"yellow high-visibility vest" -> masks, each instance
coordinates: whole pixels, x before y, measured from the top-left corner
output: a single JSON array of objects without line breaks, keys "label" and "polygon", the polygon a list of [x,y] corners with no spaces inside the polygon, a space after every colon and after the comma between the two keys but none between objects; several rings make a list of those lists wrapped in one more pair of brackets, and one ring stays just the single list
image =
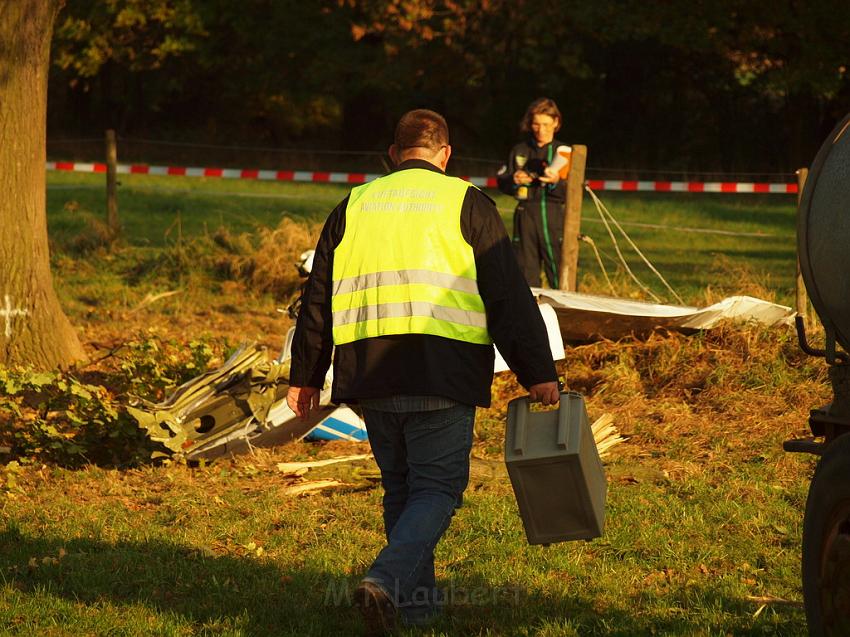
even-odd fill
[{"label": "yellow high-visibility vest", "polygon": [[338,345],[376,336],[407,334],[429,334],[477,344],[492,344],[487,327],[484,305],[479,293],[473,249],[463,237],[460,224],[462,203],[470,183],[429,170],[416,168],[399,171],[353,189],[347,205],[343,238],[334,251],[332,281],[333,341]]}]

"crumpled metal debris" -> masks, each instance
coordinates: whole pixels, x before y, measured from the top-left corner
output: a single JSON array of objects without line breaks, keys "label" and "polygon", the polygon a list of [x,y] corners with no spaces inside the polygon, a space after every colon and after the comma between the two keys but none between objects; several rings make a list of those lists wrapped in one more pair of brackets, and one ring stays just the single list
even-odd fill
[{"label": "crumpled metal debris", "polygon": [[297,418],[287,405],[285,399],[289,384],[289,361],[271,362],[265,349],[252,344],[243,344],[220,368],[205,373],[183,384],[167,399],[159,403],[138,399],[127,409],[153,441],[161,443],[174,454],[190,459],[213,458],[224,454],[244,452],[252,446],[273,446],[299,439],[336,408],[329,404],[329,386],[322,389],[322,406],[306,421]]}]

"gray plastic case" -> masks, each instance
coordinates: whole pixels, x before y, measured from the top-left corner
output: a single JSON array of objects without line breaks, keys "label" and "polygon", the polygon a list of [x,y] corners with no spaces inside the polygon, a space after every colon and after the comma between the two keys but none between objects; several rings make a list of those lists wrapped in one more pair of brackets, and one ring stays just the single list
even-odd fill
[{"label": "gray plastic case", "polygon": [[542,544],[599,537],[603,533],[607,486],[605,474],[596,447],[582,396],[574,392],[564,392],[561,396],[559,409],[530,412],[528,397],[513,399],[508,406],[505,446],[505,460],[529,544]]}]

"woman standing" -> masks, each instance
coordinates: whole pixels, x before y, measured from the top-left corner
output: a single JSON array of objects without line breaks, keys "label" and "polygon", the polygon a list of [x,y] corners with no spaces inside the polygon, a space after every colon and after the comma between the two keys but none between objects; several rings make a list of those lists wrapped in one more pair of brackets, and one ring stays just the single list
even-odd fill
[{"label": "woman standing", "polygon": [[563,144],[554,138],[562,123],[561,113],[553,99],[539,98],[530,104],[519,126],[525,139],[512,148],[507,163],[498,174],[498,184],[501,191],[518,199],[513,221],[513,243],[520,267],[529,285],[535,287],[540,285],[541,262],[550,287],[558,289],[563,233],[563,215],[566,192],[565,183],[558,174],[545,169],[555,161],[556,149]]}]

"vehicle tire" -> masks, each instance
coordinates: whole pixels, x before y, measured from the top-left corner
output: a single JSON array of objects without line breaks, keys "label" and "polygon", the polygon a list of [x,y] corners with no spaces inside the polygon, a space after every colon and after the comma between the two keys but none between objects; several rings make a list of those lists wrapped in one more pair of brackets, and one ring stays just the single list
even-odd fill
[{"label": "vehicle tire", "polygon": [[827,637],[850,636],[850,435],[842,435],[828,446],[818,464],[809,489],[804,520],[802,546],[802,574],[805,609],[810,636]]}]

